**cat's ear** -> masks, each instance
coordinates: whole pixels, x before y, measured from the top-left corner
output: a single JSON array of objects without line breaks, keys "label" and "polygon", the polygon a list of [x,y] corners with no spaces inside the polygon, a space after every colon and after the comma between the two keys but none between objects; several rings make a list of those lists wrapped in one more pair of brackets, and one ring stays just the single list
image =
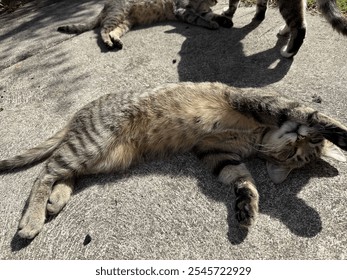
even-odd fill
[{"label": "cat's ear", "polygon": [[327,140],[325,140],[324,146],[322,152],[322,156],[325,157],[334,159],[341,162],[345,162],[346,160],[346,158],[341,149],[329,141]]},{"label": "cat's ear", "polygon": [[267,168],[268,174],[272,181],[277,184],[280,183],[282,183],[287,177],[292,170],[292,168],[280,165],[272,164],[274,163],[267,162]]}]

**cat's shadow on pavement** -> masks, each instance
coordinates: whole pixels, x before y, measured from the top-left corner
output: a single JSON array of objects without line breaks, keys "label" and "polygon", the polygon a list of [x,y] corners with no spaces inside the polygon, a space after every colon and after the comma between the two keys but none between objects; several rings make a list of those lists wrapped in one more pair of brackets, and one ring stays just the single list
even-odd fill
[{"label": "cat's shadow on pavement", "polygon": [[[287,74],[292,64],[293,59],[283,58],[280,54],[280,50],[287,42],[288,38],[281,36],[273,37],[273,42],[274,46],[262,51],[257,52],[257,48],[260,48],[256,34],[250,34],[263,23],[252,19],[250,23],[240,28],[222,28],[215,30],[209,30],[180,23],[175,24],[175,28],[166,33],[178,33],[186,37],[182,45],[179,53],[180,57],[177,67],[180,81],[190,81],[195,82],[216,81],[221,82],[238,87],[261,87],[269,85],[279,81]],[[254,47],[252,50],[253,54],[245,55],[244,46],[242,41],[247,35],[251,36],[250,40],[255,42]]]}]

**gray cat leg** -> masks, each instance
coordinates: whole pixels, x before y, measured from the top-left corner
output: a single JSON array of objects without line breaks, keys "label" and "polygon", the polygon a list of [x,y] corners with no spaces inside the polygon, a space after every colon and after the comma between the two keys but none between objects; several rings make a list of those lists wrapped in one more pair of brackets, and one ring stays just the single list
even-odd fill
[{"label": "gray cat leg", "polygon": [[74,180],[75,179],[71,178],[66,180],[57,182],[54,186],[53,190],[49,198],[47,205],[47,210],[48,214],[53,215],[58,214],[66,204],[70,198],[72,193],[73,193],[73,188]]},{"label": "gray cat leg", "polygon": [[265,13],[267,9],[267,4],[268,0],[257,0],[256,9],[256,13],[253,19],[256,20],[260,21],[264,20],[265,16]]},{"label": "gray cat leg", "polygon": [[18,228],[19,230],[18,235],[23,238],[32,239],[41,231],[45,221],[46,215],[46,205],[51,192],[52,187],[54,183],[54,177],[46,173],[46,171],[42,171],[41,174],[42,174],[34,183],[28,202],[27,208],[19,224]]},{"label": "gray cat leg", "polygon": [[239,3],[240,0],[229,0],[229,7],[225,10],[223,11],[222,15],[226,16],[227,17],[232,18],[234,14],[238,7]]}]

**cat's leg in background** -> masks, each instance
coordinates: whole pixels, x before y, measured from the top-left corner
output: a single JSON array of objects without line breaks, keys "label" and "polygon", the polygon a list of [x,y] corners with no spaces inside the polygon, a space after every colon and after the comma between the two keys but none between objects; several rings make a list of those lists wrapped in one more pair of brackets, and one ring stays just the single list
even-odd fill
[{"label": "cat's leg in background", "polygon": [[215,142],[217,145],[210,145],[213,143],[210,138],[208,141],[203,142],[195,147],[194,151],[199,159],[207,165],[214,175],[218,177],[219,181],[226,185],[234,188],[236,198],[235,205],[235,216],[240,225],[246,227],[250,226],[254,223],[258,213],[259,195],[252,177],[245,164],[241,162],[238,154],[230,152],[230,148],[234,146],[228,142],[224,142],[228,145],[221,145],[220,141]]},{"label": "cat's leg in background", "polygon": [[217,22],[219,26],[226,28],[231,28],[233,25],[233,23],[231,19],[230,18],[223,15],[214,14],[212,11],[210,14],[205,16],[209,16],[210,20],[213,21]]},{"label": "cat's leg in background", "polygon": [[232,18],[234,14],[238,7],[240,0],[229,0],[229,7],[227,8],[223,11],[222,15],[226,16],[230,18]]},{"label": "cat's leg in background", "polygon": [[283,25],[279,30],[278,35],[282,36],[286,36],[290,34],[290,29],[287,25],[288,24]]},{"label": "cat's leg in background", "polygon": [[120,38],[122,36],[131,29],[131,24],[129,21],[125,20],[125,21],[116,25],[117,26],[111,29],[109,28],[102,28],[101,31],[101,36],[104,43],[110,48],[116,48],[121,49],[123,48],[123,44]]},{"label": "cat's leg in background", "polygon": [[121,37],[130,30],[132,25],[131,24],[129,21],[124,21],[124,22],[120,24],[109,33],[109,37],[110,36],[113,43],[113,46],[119,49],[121,49],[123,48],[123,44],[119,37]]},{"label": "cat's leg in background", "polygon": [[282,56],[288,58],[293,57],[298,52],[300,48],[303,43],[306,33],[305,9],[306,7],[305,1],[299,1],[295,2],[284,0],[279,0],[278,3],[280,12],[286,22],[285,26],[280,29],[279,35],[285,35],[289,33],[290,36],[287,45],[282,48],[281,53]]},{"label": "cat's leg in background", "polygon": [[70,198],[73,192],[74,178],[70,178],[65,180],[61,181],[58,182],[54,185],[53,190],[50,196],[47,204],[47,208],[48,214],[53,215],[58,214],[66,204]]},{"label": "cat's leg in background", "polygon": [[109,34],[110,32],[111,31],[107,28],[104,28],[104,26],[101,30],[101,38],[104,43],[107,47],[111,49],[112,47],[113,49],[114,45]]},{"label": "cat's leg in background", "polygon": [[266,11],[267,9],[267,4],[268,0],[257,0],[256,9],[256,13],[253,19],[256,20],[260,21],[264,20]]},{"label": "cat's leg in background", "polygon": [[177,19],[190,24],[204,27],[210,29],[218,29],[220,25],[216,22],[211,20],[211,18],[207,16],[208,17],[201,16],[191,9],[179,8],[178,8],[174,10],[175,16]]}]

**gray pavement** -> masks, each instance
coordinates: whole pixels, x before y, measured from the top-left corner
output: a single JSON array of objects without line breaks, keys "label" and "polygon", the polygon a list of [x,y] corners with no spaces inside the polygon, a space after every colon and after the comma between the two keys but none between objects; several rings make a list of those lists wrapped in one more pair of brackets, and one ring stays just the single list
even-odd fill
[{"label": "gray pavement", "polygon": [[[91,31],[78,36],[56,33],[57,26],[86,18],[98,13],[102,6],[100,1],[93,0],[61,1],[31,1],[13,13],[0,15],[0,158],[9,157],[37,144],[57,131],[80,107],[103,94],[130,91],[135,94],[164,83],[182,81],[220,81],[238,87],[268,87],[347,123],[346,110],[347,67],[346,63],[347,39],[335,33],[322,17],[307,14],[308,34],[303,46],[294,60],[281,59],[278,51],[285,42],[275,36],[283,22],[278,11],[270,8],[265,19],[258,27],[250,24],[255,8],[240,8],[234,16],[234,28],[212,31],[182,23],[169,22],[134,29],[123,37],[124,49],[120,51],[106,51],[96,31]],[[215,180],[193,155],[183,154],[166,160],[147,163],[120,174],[89,176],[78,180],[76,193],[58,216],[47,221],[41,233],[30,243],[17,237],[16,230],[23,208],[40,165],[8,174],[0,174],[0,259],[346,259],[347,231],[347,164],[321,160],[295,172],[281,185],[274,185],[267,176],[263,161],[257,160],[247,163],[256,180],[260,194],[260,213],[257,224],[247,233],[239,231],[233,217],[233,193]],[[224,0],[213,9],[220,12],[228,3]],[[89,235],[90,243],[84,242]]]}]

